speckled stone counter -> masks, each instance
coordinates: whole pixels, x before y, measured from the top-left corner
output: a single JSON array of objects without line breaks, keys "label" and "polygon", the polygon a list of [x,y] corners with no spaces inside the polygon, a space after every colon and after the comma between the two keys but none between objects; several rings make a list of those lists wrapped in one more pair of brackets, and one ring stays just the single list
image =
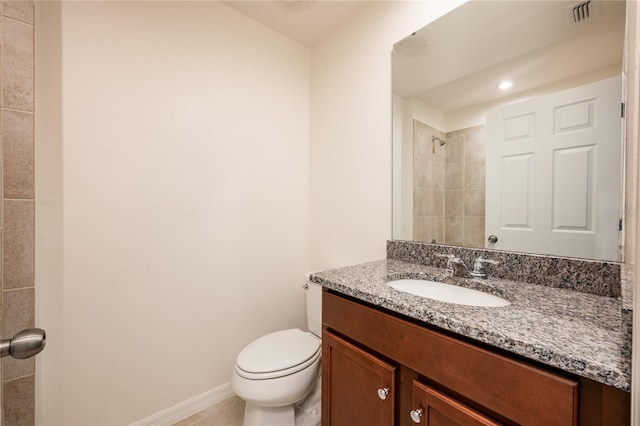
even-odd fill
[{"label": "speckled stone counter", "polygon": [[492,278],[485,279],[447,278],[443,281],[474,288],[502,297],[512,302],[509,306],[488,308],[453,304],[420,297],[396,290],[385,284],[389,281],[404,278],[419,278],[432,279],[442,276],[445,269],[394,260],[382,260],[310,274],[310,280],[325,287],[423,322],[528,358],[626,391],[630,391],[630,352],[626,350],[628,334],[621,331],[622,317],[621,298],[596,295],[565,289]]},{"label": "speckled stone counter", "polygon": [[436,256],[440,254],[451,254],[463,259],[470,265],[480,256],[499,262],[497,265],[486,265],[490,276],[509,280],[572,290],[605,296],[616,297],[621,296],[621,263],[575,258],[571,258],[475,248],[442,245],[410,241],[390,240],[387,244],[387,259],[391,259],[414,263],[445,267],[447,260]]}]

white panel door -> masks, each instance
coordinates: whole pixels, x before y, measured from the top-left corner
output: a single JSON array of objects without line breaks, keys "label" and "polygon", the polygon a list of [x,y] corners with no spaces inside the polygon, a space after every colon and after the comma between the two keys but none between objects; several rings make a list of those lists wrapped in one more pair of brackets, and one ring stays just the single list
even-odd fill
[{"label": "white panel door", "polygon": [[553,94],[495,108],[487,116],[486,236],[497,235],[496,244],[486,243],[487,248],[619,261],[619,212],[621,208],[621,151],[622,147],[620,110],[621,100],[621,77],[615,77]]}]

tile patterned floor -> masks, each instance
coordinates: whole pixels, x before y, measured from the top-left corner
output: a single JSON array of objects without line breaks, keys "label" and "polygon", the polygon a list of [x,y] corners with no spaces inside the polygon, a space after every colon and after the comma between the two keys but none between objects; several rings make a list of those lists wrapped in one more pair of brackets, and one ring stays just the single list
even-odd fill
[{"label": "tile patterned floor", "polygon": [[221,402],[176,423],[171,426],[242,426],[245,402],[236,396],[234,396]]}]

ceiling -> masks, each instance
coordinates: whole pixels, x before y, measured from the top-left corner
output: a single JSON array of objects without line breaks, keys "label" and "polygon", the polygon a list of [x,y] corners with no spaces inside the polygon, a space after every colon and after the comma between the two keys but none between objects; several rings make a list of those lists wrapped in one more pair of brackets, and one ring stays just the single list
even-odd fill
[{"label": "ceiling", "polygon": [[308,47],[312,47],[321,40],[337,25],[366,4],[366,1],[307,0],[271,0],[255,1],[231,0],[222,2],[260,23]]},{"label": "ceiling", "polygon": [[[559,89],[568,84],[585,84],[587,78],[599,79],[621,74],[625,25],[625,1],[595,0],[590,2],[591,12],[589,17],[576,24],[567,22],[566,9],[580,1],[469,1],[468,2],[396,44],[394,48],[392,73],[394,93],[404,98],[412,96],[420,99],[438,110],[446,113],[508,97],[515,98],[545,87]],[[514,80],[514,86],[510,91],[502,92],[497,89],[499,81]]]},{"label": "ceiling", "polygon": [[[402,97],[414,96],[443,112],[449,112],[499,99],[508,96],[515,97],[533,89],[551,85],[563,79],[580,80],[575,77],[601,70],[606,73],[621,65],[624,34],[625,1],[593,0],[590,5],[599,9],[597,15],[577,25],[568,25],[565,16],[565,9],[581,0],[514,1],[477,0],[466,3],[396,44],[393,59],[393,91]],[[310,48],[327,36],[336,26],[366,6],[367,0],[346,1],[338,0],[228,0],[223,3],[275,31]],[[501,92],[495,89],[501,79],[515,79],[514,88],[508,92]],[[407,34],[417,29],[407,27]]]}]

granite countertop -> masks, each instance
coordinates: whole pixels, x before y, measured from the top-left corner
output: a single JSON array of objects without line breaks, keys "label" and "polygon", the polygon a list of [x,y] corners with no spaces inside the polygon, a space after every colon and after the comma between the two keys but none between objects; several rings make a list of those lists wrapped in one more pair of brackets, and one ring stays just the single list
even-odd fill
[{"label": "granite countertop", "polygon": [[512,303],[506,307],[482,307],[458,305],[420,297],[393,289],[384,283],[403,278],[422,278],[431,279],[442,276],[445,269],[394,260],[382,260],[310,274],[310,280],[332,290],[370,303],[423,322],[528,358],[627,391],[631,390],[629,335],[622,332],[622,311],[621,298],[601,296],[569,290],[499,279],[446,278],[444,282],[475,288],[503,297]]}]

